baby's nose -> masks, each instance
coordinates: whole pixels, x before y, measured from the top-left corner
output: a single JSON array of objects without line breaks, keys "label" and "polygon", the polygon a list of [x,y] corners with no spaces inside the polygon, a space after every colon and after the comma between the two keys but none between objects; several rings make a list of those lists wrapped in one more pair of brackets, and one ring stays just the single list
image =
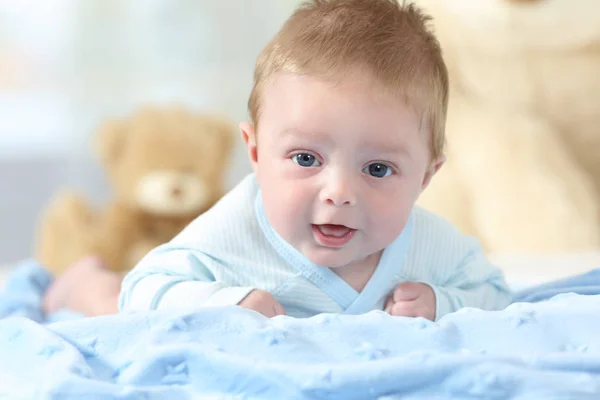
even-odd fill
[{"label": "baby's nose", "polygon": [[340,207],[351,207],[355,205],[357,200],[356,191],[351,183],[345,180],[339,179],[334,179],[326,185],[322,192],[322,200],[328,204]]}]

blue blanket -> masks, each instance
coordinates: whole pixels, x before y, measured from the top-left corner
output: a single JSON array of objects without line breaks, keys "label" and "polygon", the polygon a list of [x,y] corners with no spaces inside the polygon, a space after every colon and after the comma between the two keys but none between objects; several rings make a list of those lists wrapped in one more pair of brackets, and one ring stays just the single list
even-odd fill
[{"label": "blue blanket", "polygon": [[358,316],[322,315],[308,319],[281,317],[267,319],[256,313],[235,307],[125,314],[92,318],[66,312],[46,318],[40,311],[40,298],[52,280],[44,269],[32,262],[23,264],[10,276],[0,300],[0,397],[12,399],[50,398],[69,399],[375,399],[600,399],[600,294],[600,272],[596,271],[517,293],[516,300],[544,301],[537,303],[515,303],[499,313],[465,309],[445,317],[437,323],[424,320],[394,317],[378,311]]}]

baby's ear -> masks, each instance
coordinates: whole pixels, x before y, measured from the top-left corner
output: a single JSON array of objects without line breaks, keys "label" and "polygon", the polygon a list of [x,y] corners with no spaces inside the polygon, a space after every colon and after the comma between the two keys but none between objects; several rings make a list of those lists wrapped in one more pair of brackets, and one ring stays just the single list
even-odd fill
[{"label": "baby's ear", "polygon": [[251,123],[247,122],[242,122],[239,126],[243,139],[246,145],[250,163],[256,173],[257,162],[257,158],[258,156],[257,152],[256,133],[254,127]]},{"label": "baby's ear", "polygon": [[119,160],[125,149],[126,141],[126,122],[117,120],[105,122],[99,129],[96,134],[95,143],[96,150],[101,162],[107,167],[114,165]]},{"label": "baby's ear", "polygon": [[433,177],[440,169],[443,165],[445,163],[446,159],[445,155],[439,156],[436,160],[432,161],[423,179],[421,191],[425,190],[430,183]]}]

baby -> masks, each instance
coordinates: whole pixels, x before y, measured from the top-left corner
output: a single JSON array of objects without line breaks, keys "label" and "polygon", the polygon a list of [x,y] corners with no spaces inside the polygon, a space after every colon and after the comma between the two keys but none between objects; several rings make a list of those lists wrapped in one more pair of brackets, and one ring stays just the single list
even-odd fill
[{"label": "baby", "polygon": [[[303,318],[320,313],[358,314],[378,309],[397,316],[420,317],[435,320],[462,307],[502,309],[511,299],[501,271],[489,263],[476,240],[461,234],[446,221],[414,205],[417,199],[444,162],[444,129],[448,95],[448,77],[438,42],[427,26],[428,18],[412,4],[399,4],[394,0],[314,0],[298,8],[258,57],[249,104],[251,121],[240,125],[253,171],[210,210],[199,217],[173,240],[153,250],[125,277],[119,291],[120,279],[87,260],[64,276],[85,275],[77,280],[96,283],[96,301],[84,302],[76,296],[64,296],[65,288],[55,290],[49,309],[89,303],[89,313],[106,313],[119,310],[140,310],[237,305],[271,317],[284,314]],[[90,291],[81,287],[81,296],[89,296]]]}]

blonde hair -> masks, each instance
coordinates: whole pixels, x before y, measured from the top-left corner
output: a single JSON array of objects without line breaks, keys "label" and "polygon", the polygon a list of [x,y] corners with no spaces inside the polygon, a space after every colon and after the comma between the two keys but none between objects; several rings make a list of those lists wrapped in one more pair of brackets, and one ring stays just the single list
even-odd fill
[{"label": "blonde hair", "polygon": [[432,134],[431,147],[432,157],[436,159],[443,154],[445,142],[445,125],[448,97],[448,76],[439,43],[428,26],[430,18],[413,4],[399,3],[395,0],[312,0],[303,4],[290,16],[281,29],[263,50],[257,59],[254,74],[254,83],[248,104],[251,119],[257,130],[260,116],[260,100],[266,84],[278,71],[329,79],[339,79],[357,68],[370,74],[385,90],[397,95],[418,112]]}]

